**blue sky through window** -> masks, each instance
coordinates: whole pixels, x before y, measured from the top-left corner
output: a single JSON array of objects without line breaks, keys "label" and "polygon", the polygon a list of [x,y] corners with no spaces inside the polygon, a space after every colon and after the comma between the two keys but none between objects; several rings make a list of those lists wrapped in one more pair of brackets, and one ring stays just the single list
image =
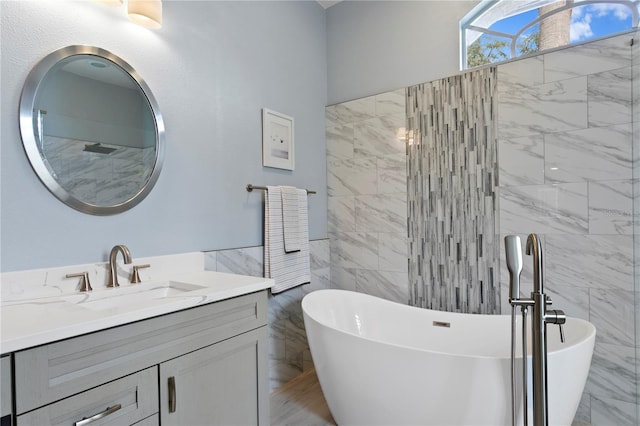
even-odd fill
[{"label": "blue sky through window", "polygon": [[632,18],[631,9],[621,4],[603,3],[582,6],[577,7],[573,9],[571,29],[571,41],[575,42],[591,38],[603,36],[631,29],[632,25]]},{"label": "blue sky through window", "polygon": [[[469,13],[470,21],[466,17],[462,19],[463,38],[463,68],[499,62],[522,55],[538,52],[538,44],[539,23],[527,28],[512,44],[512,40],[518,32],[538,18],[538,10],[536,6],[552,3],[554,1],[535,0],[527,1],[497,0],[486,0]],[[632,29],[634,25],[638,25],[638,15],[640,0],[611,0],[602,2],[590,3],[585,0],[574,0],[572,11],[569,43],[575,43],[616,34]],[[516,15],[503,19],[499,18],[513,13]],[[527,11],[530,6],[535,8]]]},{"label": "blue sky through window", "polygon": [[[632,25],[632,15],[630,10],[626,5],[611,3],[599,3],[575,7],[572,14],[571,35],[571,42],[577,42],[593,38],[604,36],[631,29]],[[503,19],[493,24],[489,29],[512,34],[514,34],[525,25],[538,17],[538,10],[534,9],[524,13]]]}]

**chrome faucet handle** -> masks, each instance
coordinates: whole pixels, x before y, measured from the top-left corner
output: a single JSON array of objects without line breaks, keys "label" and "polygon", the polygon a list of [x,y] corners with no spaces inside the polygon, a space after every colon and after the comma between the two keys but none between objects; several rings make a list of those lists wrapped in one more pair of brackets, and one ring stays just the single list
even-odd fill
[{"label": "chrome faucet handle", "polygon": [[561,343],[565,343],[565,337],[563,325],[566,323],[566,314],[561,310],[547,310],[545,317],[545,323],[555,324],[559,326],[560,335],[560,339]]},{"label": "chrome faucet handle", "polygon": [[79,277],[80,279],[79,283],[80,287],[80,291],[83,292],[92,291],[92,287],[91,287],[89,279],[88,272],[82,272],[78,273],[66,274],[66,278],[74,278]]},{"label": "chrome faucet handle", "polygon": [[515,300],[519,299],[520,293],[520,275],[523,268],[522,251],[520,236],[514,235],[507,235],[504,240],[505,242],[505,250],[507,266],[510,276],[509,294],[510,300]]},{"label": "chrome faucet handle", "polygon": [[148,268],[152,265],[148,264],[143,264],[141,265],[134,265],[132,271],[131,280],[130,278],[130,283],[140,283],[142,282],[139,275],[139,269]]}]

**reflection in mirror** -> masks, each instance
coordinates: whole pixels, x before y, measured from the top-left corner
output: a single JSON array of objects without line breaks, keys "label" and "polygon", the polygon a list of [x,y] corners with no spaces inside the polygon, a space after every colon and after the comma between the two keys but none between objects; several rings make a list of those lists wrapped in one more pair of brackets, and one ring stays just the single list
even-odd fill
[{"label": "reflection in mirror", "polygon": [[161,166],[164,129],[162,119],[150,90],[133,69],[118,57],[104,50],[86,46],[72,46],[54,52],[38,63],[27,79],[21,99],[20,122],[24,146],[32,166],[47,188],[65,203],[83,212],[102,215],[119,213],[134,206],[146,196],[157,179]]}]

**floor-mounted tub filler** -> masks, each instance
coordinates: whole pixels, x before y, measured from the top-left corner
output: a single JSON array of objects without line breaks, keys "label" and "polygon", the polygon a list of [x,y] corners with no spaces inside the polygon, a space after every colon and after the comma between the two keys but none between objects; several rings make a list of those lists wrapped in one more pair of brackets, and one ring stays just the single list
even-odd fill
[{"label": "floor-mounted tub filler", "polygon": [[[306,330],[313,359],[324,395],[338,425],[508,425],[512,423],[511,400],[511,370],[510,316],[451,313],[412,307],[360,293],[341,290],[320,290],[306,295],[302,302]],[[549,423],[555,425],[570,425],[577,409],[588,374],[595,338],[595,328],[589,322],[569,317],[564,325],[565,342],[561,343],[553,332],[548,341],[548,377]],[[522,392],[518,391],[519,405],[522,410]],[[533,398],[533,391],[528,391],[529,399]],[[515,356],[522,358],[519,350]],[[522,370],[515,377],[522,377]]]}]

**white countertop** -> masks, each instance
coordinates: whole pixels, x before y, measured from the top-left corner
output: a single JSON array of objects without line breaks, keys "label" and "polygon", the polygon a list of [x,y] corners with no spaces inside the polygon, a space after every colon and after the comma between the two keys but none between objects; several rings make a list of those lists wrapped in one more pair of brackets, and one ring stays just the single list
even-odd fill
[{"label": "white countertop", "polygon": [[[147,299],[140,297],[127,298],[127,294],[134,294],[140,288],[154,288],[154,282],[139,284],[123,284],[117,288],[96,290],[88,293],[72,293],[46,297],[7,301],[0,304],[0,353],[4,354],[133,322],[266,289],[271,288],[274,283],[272,279],[239,275],[204,270],[165,276],[163,280],[202,286],[204,288],[154,299]],[[112,307],[98,309],[83,307],[83,301],[106,300],[112,297],[120,297],[125,303]]]}]

